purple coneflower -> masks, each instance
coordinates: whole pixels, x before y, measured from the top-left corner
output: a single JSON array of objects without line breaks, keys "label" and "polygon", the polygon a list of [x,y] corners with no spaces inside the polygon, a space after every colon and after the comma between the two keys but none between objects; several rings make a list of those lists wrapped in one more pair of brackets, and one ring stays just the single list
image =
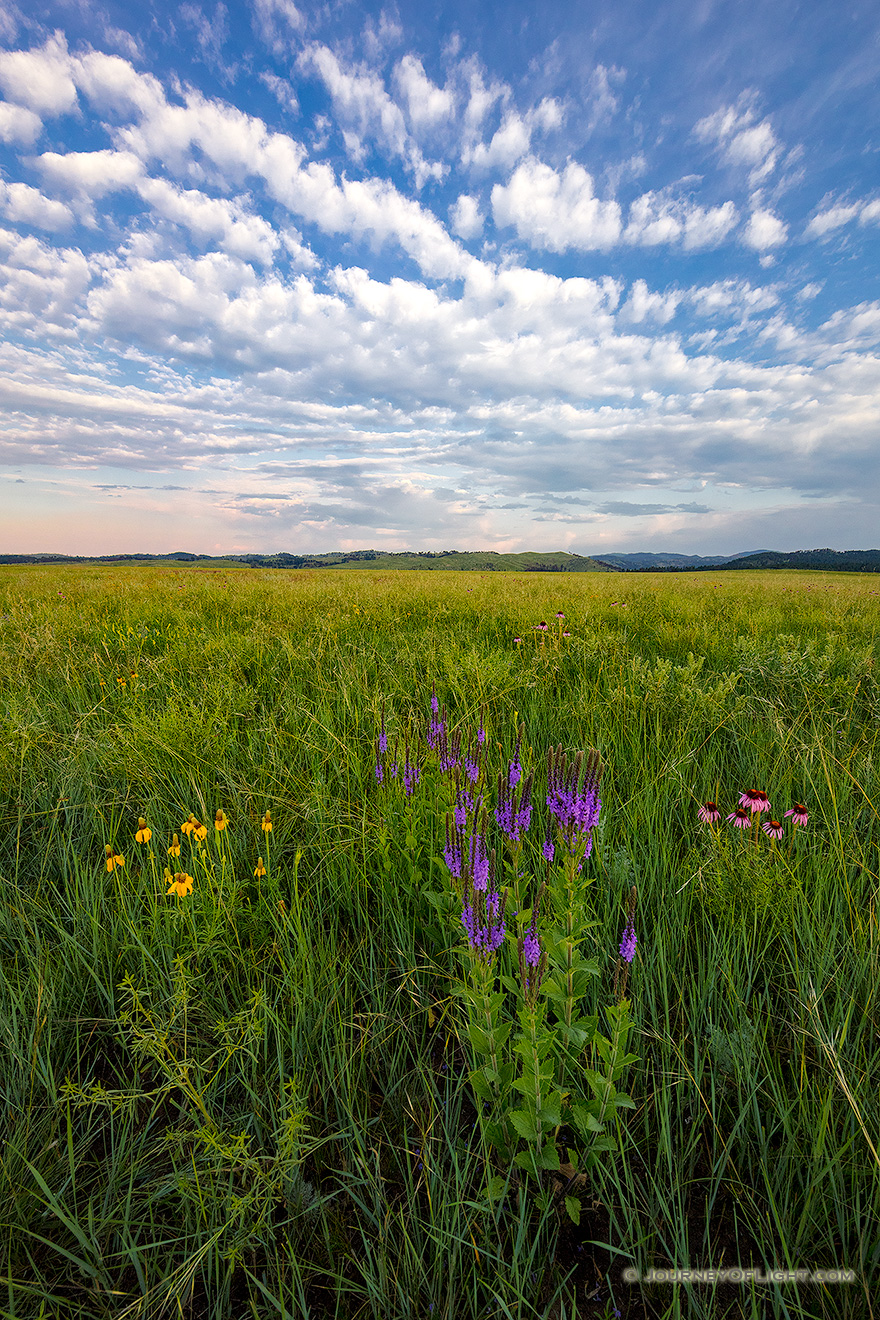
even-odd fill
[{"label": "purple coneflower", "polygon": [[757,813],[770,812],[770,804],[767,794],[761,790],[749,789],[741,794],[740,799],[740,805],[748,810],[752,813],[759,812]]},{"label": "purple coneflower", "polygon": [[728,821],[733,823],[736,828],[750,828],[751,824],[751,818],[749,812],[742,806],[736,808],[727,818]]},{"label": "purple coneflower", "polygon": [[782,839],[784,830],[782,823],[774,819],[763,823],[761,828],[766,835],[775,840]]},{"label": "purple coneflower", "polygon": [[549,625],[543,620],[536,626],[537,630],[544,631],[549,631]]},{"label": "purple coneflower", "polygon": [[563,612],[557,612],[555,616],[560,621],[564,620],[565,616]]},{"label": "purple coneflower", "polygon": [[516,636],[513,639],[516,644],[521,644],[523,638]]},{"label": "purple coneflower", "polygon": [[797,803],[783,814],[787,817],[791,817],[792,821],[795,826],[806,826],[808,819],[808,810],[803,804]]},{"label": "purple coneflower", "polygon": [[698,813],[699,818],[702,822],[713,824],[720,820],[721,816],[721,812],[717,805],[714,801],[707,801],[700,806]]}]

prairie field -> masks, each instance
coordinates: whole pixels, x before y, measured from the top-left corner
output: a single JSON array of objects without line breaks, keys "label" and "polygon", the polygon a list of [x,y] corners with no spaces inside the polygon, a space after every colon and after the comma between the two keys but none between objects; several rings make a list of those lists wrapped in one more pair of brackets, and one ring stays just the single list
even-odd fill
[{"label": "prairie field", "polygon": [[[880,851],[880,576],[812,573],[576,574],[7,567],[0,570],[0,1139],[0,1318],[435,1320],[646,1317],[873,1317],[880,1276]],[[601,802],[580,871],[548,801],[548,749],[599,754]],[[502,903],[507,932],[490,954],[471,950],[461,911],[485,896],[448,859],[479,832]],[[531,783],[532,815],[514,842],[496,814],[510,792],[521,810]],[[728,822],[747,792],[767,793],[767,808]],[[684,1280],[666,1271],[739,1270],[746,1275]],[[547,963],[529,962],[529,934]]]}]

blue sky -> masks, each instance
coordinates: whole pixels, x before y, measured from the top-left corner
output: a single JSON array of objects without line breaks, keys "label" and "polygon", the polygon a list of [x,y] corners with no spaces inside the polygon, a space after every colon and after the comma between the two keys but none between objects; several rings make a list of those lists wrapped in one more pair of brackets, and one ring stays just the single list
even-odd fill
[{"label": "blue sky", "polygon": [[0,2],[0,550],[82,553],[440,548],[611,550],[667,549],[687,553],[880,545],[880,9],[861,0],[833,13],[826,3],[598,3],[294,4],[292,0],[132,5]]}]

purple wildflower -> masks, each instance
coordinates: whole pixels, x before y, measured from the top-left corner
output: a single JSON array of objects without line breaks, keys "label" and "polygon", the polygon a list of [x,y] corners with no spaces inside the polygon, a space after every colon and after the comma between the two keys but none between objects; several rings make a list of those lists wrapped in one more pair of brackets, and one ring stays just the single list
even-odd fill
[{"label": "purple wildflower", "polygon": [[721,812],[717,805],[714,801],[708,801],[700,805],[698,812],[699,819],[705,823],[713,824],[720,820]]},{"label": "purple wildflower", "polygon": [[548,863],[552,863],[555,855],[555,846],[551,838],[548,836],[542,846],[542,855]]},{"label": "purple wildflower", "polygon": [[621,959],[628,964],[632,962],[635,952],[637,943],[637,939],[632,921],[631,921],[623,932],[619,951]]},{"label": "purple wildflower", "polygon": [[432,713],[436,716],[439,710],[439,704],[436,692],[436,685],[432,683],[432,688],[431,707]]},{"label": "purple wildflower", "polygon": [[379,752],[383,754],[387,751],[387,735],[385,727],[384,712],[384,705],[383,707],[381,715],[380,735],[379,733],[378,744]]},{"label": "purple wildflower", "polygon": [[774,819],[763,823],[761,827],[764,833],[768,835],[771,839],[778,840],[783,837],[784,829],[782,823]]},{"label": "purple wildflower", "polygon": [[474,885],[467,888],[461,917],[471,949],[488,962],[501,946],[507,933],[504,912],[506,902],[492,886],[481,892]]},{"label": "purple wildflower", "polygon": [[593,750],[586,755],[579,751],[570,763],[560,747],[550,750],[548,757],[548,790],[546,802],[556,822],[561,841],[565,844],[571,856],[581,853],[583,858],[590,855],[592,844],[591,833],[598,819],[601,807],[598,789],[602,768],[598,753]]},{"label": "purple wildflower", "polygon": [[483,712],[481,709],[480,720],[480,724],[477,733],[477,743],[481,746],[485,743],[486,737],[486,732],[484,726],[484,717]]},{"label": "purple wildflower", "polygon": [[536,968],[539,964],[541,956],[541,946],[535,929],[531,926],[524,937],[523,946],[523,952],[526,963],[532,968]]},{"label": "purple wildflower", "polygon": [[498,780],[497,801],[494,813],[496,821],[508,839],[513,843],[519,843],[530,826],[532,809],[531,798],[533,778],[531,772],[523,782],[520,790],[513,786],[500,774]]},{"label": "purple wildflower", "polygon": [[378,759],[375,764],[374,771],[376,780],[379,784],[383,783],[384,775],[383,767],[380,761]]},{"label": "purple wildflower", "polygon": [[760,813],[771,811],[769,800],[767,794],[761,790],[749,789],[741,794],[740,799],[740,805],[753,813]]},{"label": "purple wildflower", "polygon": [[411,796],[420,779],[420,767],[417,761],[411,761],[408,744],[405,744],[405,753],[403,773],[404,790],[407,797]]},{"label": "purple wildflower", "polygon": [[784,813],[785,817],[791,817],[792,821],[795,826],[805,826],[808,821],[808,812],[806,806],[800,803],[796,803],[793,807]]},{"label": "purple wildflower", "polygon": [[738,806],[734,810],[727,818],[728,822],[732,822],[736,828],[750,828],[751,824],[751,818],[749,812],[742,806]]}]

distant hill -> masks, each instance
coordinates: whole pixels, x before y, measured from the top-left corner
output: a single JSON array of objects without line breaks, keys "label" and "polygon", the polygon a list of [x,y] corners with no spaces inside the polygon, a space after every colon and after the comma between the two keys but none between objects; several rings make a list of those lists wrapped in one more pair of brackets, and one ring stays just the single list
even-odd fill
[{"label": "distant hill", "polygon": [[724,564],[733,559],[743,558],[747,555],[769,553],[764,551],[756,551],[727,556],[708,556],[686,555],[669,552],[650,552],[598,554],[593,557],[598,561],[626,571],[641,571],[664,568],[689,570],[694,568],[709,567]]},{"label": "distant hill", "polygon": [[880,549],[837,551],[827,548],[804,551],[786,552],[763,551],[732,559],[715,567],[726,569],[801,569],[854,572],[880,572]]},{"label": "distant hill", "polygon": [[237,566],[290,569],[311,568],[385,568],[411,570],[549,572],[619,572],[615,565],[601,563],[591,558],[565,552],[528,552],[509,554],[485,551],[389,552],[363,550],[350,552],[331,552],[315,555],[294,555],[289,553],[232,555],[215,557],[180,551],[164,555],[132,554],[89,557],[42,554],[20,555],[0,555],[0,565],[53,564],[103,564],[112,565],[135,564],[195,564],[206,567]]}]

